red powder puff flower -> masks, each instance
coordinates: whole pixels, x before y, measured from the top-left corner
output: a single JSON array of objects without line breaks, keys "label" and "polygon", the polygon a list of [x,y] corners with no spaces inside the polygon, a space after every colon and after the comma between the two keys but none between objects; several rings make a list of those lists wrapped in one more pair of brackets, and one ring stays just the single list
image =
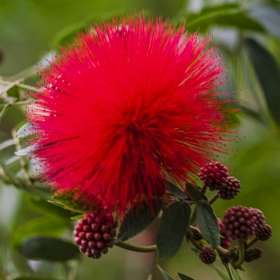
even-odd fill
[{"label": "red powder puff flower", "polygon": [[216,88],[225,83],[225,68],[214,48],[204,50],[211,40],[209,36],[201,37],[197,34],[188,35],[183,26],[178,29],[159,19],[146,21],[144,16],[123,18],[120,25],[114,20],[110,23],[95,24],[91,31],[79,34],[73,47],[61,48],[61,54],[40,74],[44,83],[39,86],[40,93],[32,93],[36,100],[28,108],[27,119],[36,129],[36,134],[31,142],[38,147],[33,156],[43,164],[42,176],[57,190],[78,190],[78,196],[87,204],[94,204],[96,199],[100,199],[109,213],[116,211],[118,218],[122,217],[129,206],[142,203],[144,198],[150,205],[153,198],[161,196],[165,190],[164,179],[167,175],[179,182],[190,179],[199,169],[213,158],[214,153],[223,149],[221,137],[225,130],[226,109],[222,108],[224,102],[217,97],[222,93]]}]

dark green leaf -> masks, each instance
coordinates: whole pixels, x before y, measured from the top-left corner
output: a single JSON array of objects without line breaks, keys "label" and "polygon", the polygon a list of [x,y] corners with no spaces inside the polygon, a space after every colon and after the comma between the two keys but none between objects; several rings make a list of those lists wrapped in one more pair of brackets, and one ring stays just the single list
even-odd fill
[{"label": "dark green leaf", "polygon": [[174,278],[173,278],[166,272],[162,269],[161,268],[158,264],[158,267],[160,271],[163,275],[165,280],[174,280]]},{"label": "dark green leaf", "polygon": [[263,32],[264,30],[263,26],[258,22],[253,19],[247,15],[247,11],[243,10],[244,9],[239,8],[237,4],[232,4],[228,4],[214,5],[216,6],[207,7],[203,8],[200,13],[189,14],[185,16],[185,20],[189,31],[194,32],[198,30],[203,31],[208,30],[210,26],[218,26],[233,27],[245,30],[249,30]]},{"label": "dark green leaf", "polygon": [[17,132],[17,137],[20,138],[24,138],[33,134],[34,134],[35,130],[34,126],[30,123],[27,123],[25,124],[21,127],[20,128]]},{"label": "dark green leaf", "polygon": [[181,273],[178,273],[179,276],[181,280],[194,280],[194,279],[185,275]]},{"label": "dark green leaf", "polygon": [[206,201],[209,199],[202,193],[201,192],[199,188],[188,183],[187,182],[185,186],[187,191],[187,192],[193,200],[197,202]]},{"label": "dark green leaf", "polygon": [[48,214],[57,216],[61,218],[65,218],[65,219],[69,220],[70,216],[70,212],[65,210],[50,203],[44,199],[43,199],[39,197],[29,196],[26,198],[26,202],[30,209],[36,212],[44,214]]},{"label": "dark green leaf", "polygon": [[18,250],[22,255],[29,259],[37,260],[60,261],[66,261],[75,258],[77,258],[80,254],[79,250],[77,246],[71,243],[64,241],[61,239],[49,237],[43,237],[39,237],[31,238],[23,242],[20,246]]},{"label": "dark green leaf", "polygon": [[19,87],[15,85],[16,86],[11,87],[7,92],[7,94],[9,97],[13,97],[18,100],[20,100],[20,91]]},{"label": "dark green leaf", "polygon": [[136,235],[149,226],[157,216],[161,208],[158,201],[153,201],[153,211],[151,211],[151,206],[146,203],[142,203],[144,204],[140,210],[139,207],[134,207],[128,212],[123,221],[121,225],[119,230],[118,239],[124,241]]},{"label": "dark green leaf", "polygon": [[157,242],[158,256],[159,260],[167,259],[173,257],[177,253],[181,246],[184,238],[187,232],[191,210],[189,204],[185,203],[174,203],[168,208],[164,210],[161,220],[159,228],[157,235]]},{"label": "dark green leaf", "polygon": [[216,249],[220,243],[220,232],[218,222],[216,217],[211,206],[208,204],[205,203],[197,205],[197,217],[198,225],[200,229],[202,235],[209,244],[213,249]]},{"label": "dark green leaf", "polygon": [[182,199],[188,199],[188,196],[178,187],[170,182],[166,180],[164,180],[166,189],[170,192],[175,196]]},{"label": "dark green leaf", "polygon": [[258,78],[264,94],[270,112],[274,118],[278,125],[280,125],[280,112],[279,108],[280,100],[280,92],[279,88],[280,74],[280,70],[274,57],[263,47],[253,39],[250,38],[245,40],[245,45],[247,48],[253,64],[256,74]]},{"label": "dark green leaf", "polygon": [[250,17],[251,17],[259,22],[263,25],[267,32],[268,32],[272,35],[273,35],[279,39],[280,39],[280,27],[279,29],[280,23],[280,13],[279,9],[271,5],[261,4],[257,5],[255,5],[249,13]]},{"label": "dark green leaf", "polygon": [[24,240],[30,237],[38,236],[39,235],[54,236],[58,236],[70,226],[70,221],[52,216],[45,216],[33,220],[24,225],[15,231],[12,237],[12,248],[17,249]]}]

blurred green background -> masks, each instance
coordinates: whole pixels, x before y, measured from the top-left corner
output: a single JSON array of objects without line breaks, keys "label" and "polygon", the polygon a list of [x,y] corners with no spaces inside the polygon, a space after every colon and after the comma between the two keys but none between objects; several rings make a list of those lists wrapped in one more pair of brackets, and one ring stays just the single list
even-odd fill
[{"label": "blurred green background", "polygon": [[[245,265],[248,274],[241,273],[242,279],[267,280],[278,280],[280,273],[280,224],[278,219],[280,212],[278,197],[280,197],[280,87],[280,1],[272,1],[164,0],[79,0],[0,0],[0,74],[5,81],[15,81],[21,78],[27,78],[25,83],[33,85],[38,78],[35,68],[58,50],[57,44],[63,45],[71,41],[76,31],[88,28],[91,22],[109,19],[113,16],[143,10],[150,16],[162,16],[174,23],[186,23],[187,29],[193,32],[199,29],[202,34],[209,32],[213,35],[213,45],[218,46],[228,67],[228,84],[224,89],[242,110],[232,118],[240,124],[235,126],[238,134],[228,145],[233,149],[220,157],[220,161],[228,165],[232,175],[242,181],[242,191],[234,201],[218,201],[214,206],[217,215],[221,216],[226,209],[233,205],[242,205],[261,209],[267,218],[267,223],[273,227],[273,239],[257,246],[264,249],[263,259]],[[8,165],[17,181],[17,188],[10,184],[1,171],[0,196],[0,279],[15,279],[20,276],[31,276],[42,275],[51,279],[83,280],[100,279],[146,280],[149,274],[153,272],[154,280],[163,279],[155,267],[155,254],[150,254],[130,253],[118,248],[112,249],[109,254],[98,260],[83,258],[78,261],[72,260],[67,262],[29,261],[10,247],[17,237],[21,240],[37,234],[55,236],[60,236],[62,232],[64,240],[71,240],[71,230],[65,231],[70,225],[68,216],[30,195],[30,188],[22,183],[19,178],[26,178],[27,161],[13,154],[20,147],[14,136],[15,131],[24,123],[24,112],[21,107],[13,107],[5,113],[1,112],[0,135],[1,166]],[[176,257],[159,264],[176,279],[178,271],[197,279],[219,279],[213,270],[199,262],[186,243]],[[5,86],[0,84],[2,110],[11,97],[25,101],[27,92],[16,86],[10,88],[8,94],[2,93]],[[156,223],[132,241],[138,244],[150,245],[154,240]],[[47,232],[37,219],[43,219],[43,224],[51,227]],[[41,190],[37,195],[44,196],[44,187],[40,186]],[[61,228],[55,228],[54,222],[62,224]],[[20,278],[36,280],[40,278]],[[20,227],[27,224],[24,230]]]}]

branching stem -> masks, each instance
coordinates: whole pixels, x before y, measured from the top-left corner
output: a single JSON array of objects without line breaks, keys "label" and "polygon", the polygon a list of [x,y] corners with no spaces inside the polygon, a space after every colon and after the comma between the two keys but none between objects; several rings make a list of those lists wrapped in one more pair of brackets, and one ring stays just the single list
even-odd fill
[{"label": "branching stem", "polygon": [[156,245],[146,246],[137,246],[123,242],[124,241],[114,240],[114,243],[115,245],[124,249],[136,252],[142,252],[144,253],[153,252],[157,250],[157,246]]}]

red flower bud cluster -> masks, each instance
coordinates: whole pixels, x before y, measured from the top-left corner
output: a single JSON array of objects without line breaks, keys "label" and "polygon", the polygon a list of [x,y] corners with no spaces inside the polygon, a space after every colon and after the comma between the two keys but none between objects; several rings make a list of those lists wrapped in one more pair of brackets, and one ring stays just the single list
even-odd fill
[{"label": "red flower bud cluster", "polygon": [[210,162],[200,169],[199,178],[203,181],[205,186],[209,187],[211,191],[215,190],[219,190],[222,185],[223,187],[226,183],[228,175],[229,176],[227,167],[219,162]]},{"label": "red flower bud cluster", "polygon": [[261,241],[267,241],[272,235],[272,229],[270,225],[266,224],[261,227],[257,228],[256,232],[255,233],[256,238]]},{"label": "red flower bud cluster", "polygon": [[108,216],[104,214],[98,213],[93,214],[86,214],[83,219],[79,220],[77,224],[73,233],[75,237],[75,241],[79,246],[80,251],[90,258],[96,259],[100,258],[102,254],[106,254],[109,248],[113,247],[114,244],[112,240],[116,235],[116,230],[118,223],[114,221],[113,216]]},{"label": "red flower bud cluster", "polygon": [[232,207],[225,212],[222,222],[225,226],[225,232],[226,236],[235,239],[246,239],[250,236],[254,235],[256,230],[263,227],[265,223],[264,217],[262,213],[259,209],[249,208],[242,206],[238,206],[236,207]]},{"label": "red flower bud cluster", "polygon": [[204,247],[199,251],[198,256],[201,262],[205,263],[206,264],[211,264],[215,262],[216,258],[216,254],[214,250],[210,247]]},{"label": "red flower bud cluster", "polygon": [[249,249],[246,253],[245,256],[245,260],[246,262],[250,262],[254,260],[256,260],[260,258],[261,258],[262,254],[262,249],[258,248],[251,248],[253,249]]}]

